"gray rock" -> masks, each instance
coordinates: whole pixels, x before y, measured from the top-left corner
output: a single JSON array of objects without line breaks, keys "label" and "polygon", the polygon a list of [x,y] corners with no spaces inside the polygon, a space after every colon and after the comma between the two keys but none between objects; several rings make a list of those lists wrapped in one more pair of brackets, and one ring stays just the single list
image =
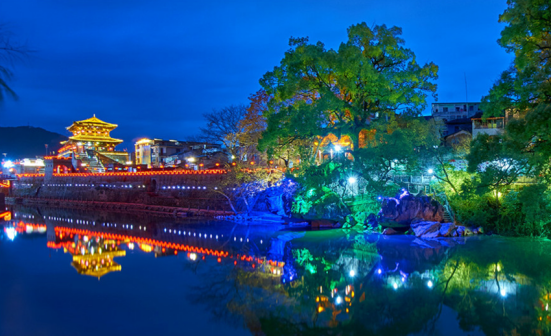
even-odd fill
[{"label": "gray rock", "polygon": [[466,236],[473,235],[473,231],[468,228],[464,226],[460,225],[456,227],[457,235],[460,236]]},{"label": "gray rock", "polygon": [[395,235],[399,233],[395,230],[391,228],[387,228],[381,233],[384,235]]},{"label": "gray rock", "polygon": [[439,232],[441,237],[448,237],[452,236],[454,231],[455,231],[455,225],[452,223],[442,223]]},{"label": "gray rock", "polygon": [[448,237],[452,236],[456,228],[453,223],[445,223],[425,221],[426,222],[419,222],[411,224],[411,228],[417,237],[425,238],[429,238]]},{"label": "gray rock", "polygon": [[379,215],[383,221],[392,221],[403,224],[409,224],[422,221],[426,221],[443,222],[443,208],[440,203],[428,196],[421,196],[417,197],[409,194],[401,197],[391,198],[385,199],[381,209]]},{"label": "gray rock", "polygon": [[438,222],[431,222],[427,221],[425,222],[419,222],[411,225],[411,228],[417,237],[421,237],[432,238],[438,237],[439,232],[440,228],[440,223]]}]

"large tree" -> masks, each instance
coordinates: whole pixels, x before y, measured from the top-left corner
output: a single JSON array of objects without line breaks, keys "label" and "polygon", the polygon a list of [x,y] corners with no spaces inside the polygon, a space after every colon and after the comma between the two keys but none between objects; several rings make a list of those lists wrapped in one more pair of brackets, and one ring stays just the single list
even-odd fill
[{"label": "large tree", "polygon": [[202,114],[206,120],[207,124],[205,128],[201,128],[201,137],[203,140],[223,145],[231,156],[237,157],[239,145],[239,138],[244,131],[241,124],[247,112],[247,107],[244,105],[232,105],[219,109],[215,109],[211,112]]},{"label": "large tree", "polygon": [[260,90],[249,96],[249,105],[246,110],[246,112],[239,124],[239,129],[243,131],[236,137],[239,143],[239,148],[241,156],[245,155],[248,159],[256,156],[260,158],[263,154],[257,150],[259,141],[262,137],[262,133],[266,128],[266,119],[264,115],[267,109],[267,104],[270,98],[264,90]]},{"label": "large tree", "polygon": [[388,118],[398,114],[416,116],[425,108],[427,95],[434,95],[437,87],[433,82],[437,76],[437,66],[432,63],[420,65],[412,51],[404,47],[404,40],[400,37],[401,29],[396,27],[388,28],[384,25],[370,28],[364,23],[350,26],[348,30],[348,41],[342,43],[337,50],[327,49],[323,43],[310,44],[307,38],[290,38],[291,49],[287,51],[279,66],[266,73],[261,80],[262,87],[273,97],[270,101],[267,116],[268,125],[260,144],[261,148],[272,149],[286,143],[302,142],[300,147],[304,148],[304,141],[309,143],[308,159],[315,157],[315,149],[327,135],[332,134],[340,139],[344,136],[348,136],[352,145],[347,149],[352,155],[363,146],[361,142],[362,132],[372,131],[377,123],[387,122]]},{"label": "large tree", "polygon": [[[498,116],[505,116],[508,120],[505,133],[497,138],[483,137],[476,138],[470,158],[470,170],[474,171],[481,168],[480,163],[489,162],[491,169],[482,169],[483,175],[500,173],[507,184],[514,182],[518,177],[524,175],[549,179],[549,161],[551,157],[551,2],[547,0],[508,0],[508,7],[500,17],[499,21],[506,24],[497,43],[516,56],[510,68],[504,71],[487,96],[483,98],[485,117]],[[487,176],[483,176],[483,180],[493,180]],[[505,165],[507,170],[501,169]]]}]

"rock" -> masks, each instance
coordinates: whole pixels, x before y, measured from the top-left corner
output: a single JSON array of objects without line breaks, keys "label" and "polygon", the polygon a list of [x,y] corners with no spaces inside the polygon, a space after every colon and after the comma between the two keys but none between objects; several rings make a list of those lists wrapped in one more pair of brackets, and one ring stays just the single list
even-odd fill
[{"label": "rock", "polygon": [[411,228],[417,237],[425,237],[425,235],[431,234],[435,232],[439,233],[440,226],[440,222],[419,222],[414,224],[413,225],[412,223]]},{"label": "rock", "polygon": [[375,214],[371,213],[367,218],[367,226],[372,228],[375,229],[377,228],[379,224],[377,220],[377,216]]},{"label": "rock", "polygon": [[399,233],[395,230],[391,228],[387,228],[381,233],[384,235],[395,235]]},{"label": "rock", "polygon": [[452,223],[444,223],[425,221],[427,222],[420,222],[412,224],[411,228],[417,237],[425,238],[429,238],[448,237],[452,236],[456,226]]},{"label": "rock", "polygon": [[483,228],[481,227],[475,227],[477,228],[473,228],[472,231],[473,234],[483,234],[484,232]]},{"label": "rock", "polygon": [[441,222],[443,221],[443,206],[429,196],[413,196],[409,194],[406,194],[399,197],[393,198],[388,198],[384,200],[379,215],[383,220],[392,221],[403,224],[410,224],[414,222],[424,221]]},{"label": "rock", "polygon": [[468,236],[473,234],[473,233],[469,228],[460,225],[456,227],[457,235],[460,236]]},{"label": "rock", "polygon": [[439,232],[441,237],[448,237],[452,236],[452,235],[455,230],[455,225],[452,223],[442,223]]}]

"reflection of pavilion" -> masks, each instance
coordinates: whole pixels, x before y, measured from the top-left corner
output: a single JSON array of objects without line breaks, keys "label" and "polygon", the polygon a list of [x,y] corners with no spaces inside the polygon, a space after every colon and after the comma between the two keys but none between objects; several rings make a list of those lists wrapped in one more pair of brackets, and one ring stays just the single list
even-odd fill
[{"label": "reflection of pavilion", "polygon": [[59,231],[56,231],[56,242],[49,241],[47,245],[50,248],[59,248],[63,247],[65,253],[68,252],[73,255],[73,260],[71,264],[79,274],[87,275],[99,278],[108,273],[116,271],[121,271],[121,265],[114,261],[114,257],[121,257],[126,255],[126,251],[121,249],[115,240],[104,239],[103,237],[91,237],[87,235],[76,235],[72,234],[66,235]]},{"label": "reflection of pavilion", "polygon": [[[138,249],[145,252],[152,252],[157,257],[168,257],[186,254],[191,261],[213,258],[220,264],[231,263],[250,272],[262,273],[266,277],[282,281],[285,263],[280,260],[272,260],[267,256],[266,251],[270,244],[270,237],[263,235],[248,234],[238,230],[227,235],[226,231],[213,230],[210,225],[190,225],[189,221],[162,224],[130,216],[103,214],[104,218],[88,212],[77,213],[60,209],[47,208],[41,209],[41,213],[34,215],[31,221],[28,217],[27,212],[35,213],[33,209],[21,208],[13,214],[24,223],[22,227],[28,229],[30,222],[40,223],[39,232],[45,232],[47,227],[47,247],[54,249],[63,248],[65,253],[71,253],[73,257],[72,266],[81,274],[99,277],[113,271],[121,271],[121,266],[112,259],[127,254],[123,248],[126,244],[130,250]],[[248,247],[244,249],[243,244],[254,247],[254,253]]]}]

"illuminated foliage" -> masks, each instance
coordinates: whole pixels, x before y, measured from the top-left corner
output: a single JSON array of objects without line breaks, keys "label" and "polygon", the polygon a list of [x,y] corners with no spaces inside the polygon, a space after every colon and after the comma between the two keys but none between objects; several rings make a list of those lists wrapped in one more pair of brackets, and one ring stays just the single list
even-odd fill
[{"label": "illuminated foliage", "polygon": [[268,94],[272,95],[267,116],[268,126],[261,143],[261,148],[272,148],[283,142],[305,141],[310,143],[308,155],[302,156],[303,160],[312,160],[316,156],[314,141],[320,142],[323,138],[332,133],[339,139],[346,135],[351,141],[349,152],[353,153],[360,148],[360,132],[363,140],[367,141],[365,130],[372,130],[374,125],[398,114],[417,116],[425,106],[427,95],[436,93],[436,86],[432,81],[436,79],[437,67],[432,63],[420,66],[412,51],[404,47],[404,40],[400,37],[401,29],[396,27],[376,26],[371,29],[364,22],[350,27],[348,31],[348,41],[342,43],[337,50],[326,49],[324,43],[309,44],[307,38],[290,38],[291,48],[285,55],[280,64],[262,77],[261,84]]}]

